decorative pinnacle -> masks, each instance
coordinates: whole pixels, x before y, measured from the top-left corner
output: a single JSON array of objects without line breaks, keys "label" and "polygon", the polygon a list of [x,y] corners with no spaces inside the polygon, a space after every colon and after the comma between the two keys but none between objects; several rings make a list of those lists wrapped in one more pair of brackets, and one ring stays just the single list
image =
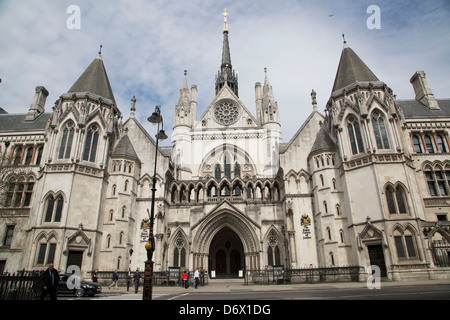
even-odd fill
[{"label": "decorative pinnacle", "polygon": [[224,27],[223,31],[226,32],[228,32],[227,19],[228,14],[226,10],[226,9],[225,7],[223,15],[224,17]]},{"label": "decorative pinnacle", "polygon": [[101,54],[102,46],[101,44],[99,50],[97,57],[97,59],[103,60],[102,59]]}]

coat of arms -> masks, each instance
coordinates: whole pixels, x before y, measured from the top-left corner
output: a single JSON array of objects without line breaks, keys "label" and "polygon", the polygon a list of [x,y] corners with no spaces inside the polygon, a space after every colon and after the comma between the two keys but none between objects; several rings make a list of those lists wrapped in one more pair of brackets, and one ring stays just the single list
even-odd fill
[{"label": "coat of arms", "polygon": [[146,230],[150,228],[150,221],[148,217],[145,217],[141,222],[141,230]]},{"label": "coat of arms", "polygon": [[311,224],[311,220],[309,216],[306,213],[302,215],[301,220],[301,226],[306,227],[310,226]]}]

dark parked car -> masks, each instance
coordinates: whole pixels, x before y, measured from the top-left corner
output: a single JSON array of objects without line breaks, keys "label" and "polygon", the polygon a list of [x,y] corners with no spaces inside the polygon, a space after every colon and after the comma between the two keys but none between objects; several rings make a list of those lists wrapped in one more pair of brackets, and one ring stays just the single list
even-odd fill
[{"label": "dark parked car", "polygon": [[[58,294],[73,294],[78,297],[81,297],[85,295],[94,296],[94,295],[102,292],[102,287],[98,284],[81,280],[80,276],[68,274],[60,275],[60,280],[58,284]],[[77,285],[79,282],[79,286]]]}]

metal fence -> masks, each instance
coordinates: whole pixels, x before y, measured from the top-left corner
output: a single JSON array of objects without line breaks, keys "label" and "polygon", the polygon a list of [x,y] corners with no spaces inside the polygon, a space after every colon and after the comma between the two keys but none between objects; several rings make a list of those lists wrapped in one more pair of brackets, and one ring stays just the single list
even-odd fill
[{"label": "metal fence", "polygon": [[[181,271],[176,272],[172,271],[154,271],[153,273],[152,284],[155,286],[180,286],[184,285],[182,279],[182,275]],[[122,271],[118,271],[119,281],[119,286],[133,286],[133,280],[134,272]],[[113,271],[98,271],[98,280],[102,285],[108,286],[112,281]],[[203,286],[208,284],[208,276],[206,272],[202,271],[200,274],[200,278],[199,285]],[[190,273],[189,282],[192,286],[194,279],[194,272],[192,271]],[[143,273],[141,270],[141,281],[143,281]],[[87,274],[91,275],[92,271]]]},{"label": "metal fence", "polygon": [[349,266],[347,267],[334,267],[312,268],[293,269],[275,268],[277,267],[264,270],[248,270],[244,273],[245,275],[244,283],[247,285],[254,284],[268,285],[273,284],[292,284],[311,283],[309,284],[328,282],[358,282],[359,280],[360,273],[365,271],[359,266]]},{"label": "metal fence", "polygon": [[39,273],[33,272],[28,272],[24,270],[13,274],[6,274],[0,275],[0,300],[39,300],[41,292],[40,281],[40,277]]}]

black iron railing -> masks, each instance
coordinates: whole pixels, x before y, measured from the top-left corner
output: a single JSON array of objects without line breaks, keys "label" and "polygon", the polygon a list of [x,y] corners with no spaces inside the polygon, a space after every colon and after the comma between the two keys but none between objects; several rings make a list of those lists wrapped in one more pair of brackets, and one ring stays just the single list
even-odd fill
[{"label": "black iron railing", "polygon": [[35,272],[30,272],[25,270],[12,274],[4,274],[0,275],[0,300],[37,300],[40,298],[41,290],[40,281],[40,277],[39,273]]}]

